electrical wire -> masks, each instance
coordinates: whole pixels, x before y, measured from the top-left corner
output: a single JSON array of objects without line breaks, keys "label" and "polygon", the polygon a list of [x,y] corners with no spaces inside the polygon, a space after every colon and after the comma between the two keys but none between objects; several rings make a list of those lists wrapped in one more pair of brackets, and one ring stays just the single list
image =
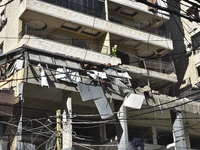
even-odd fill
[{"label": "electrical wire", "polygon": [[115,146],[116,146],[116,145],[115,144]]},{"label": "electrical wire", "polygon": [[1,5],[0,6],[1,7],[2,7],[6,6],[15,0],[11,0],[6,3]]},{"label": "electrical wire", "polygon": [[[161,106],[166,104],[171,103],[178,100],[182,100],[182,98],[185,98],[183,97],[181,98],[179,98],[165,103],[154,106],[154,107]],[[199,93],[194,93],[196,94],[192,94],[185,97],[187,97],[197,94]],[[61,93],[59,92],[56,96],[51,99],[53,99],[59,94]],[[146,109],[148,109],[153,107],[150,107]],[[145,108],[141,109],[143,110],[147,108]],[[135,110],[130,110],[133,111]],[[191,100],[191,102],[192,102],[192,101]]]},{"label": "electrical wire", "polygon": [[[47,135],[36,132],[31,132],[34,134],[38,136],[40,135],[46,137],[50,137],[48,136]],[[14,127],[18,127],[18,125],[12,124],[8,122],[4,121],[3,122],[3,123]],[[29,132],[29,130],[25,128],[22,127],[22,130],[25,131]],[[18,134],[17,132],[13,135],[20,135],[22,134]]]},{"label": "electrical wire", "polygon": [[[42,127],[39,131],[38,134],[31,142],[32,145],[37,138],[39,134],[42,134],[43,136],[42,131],[44,128],[45,126],[46,128],[46,122],[47,124],[48,120],[46,120],[45,125],[44,123]],[[56,131],[54,131],[53,134],[56,134]]]},{"label": "electrical wire", "polygon": [[37,150],[42,146],[48,142],[49,142],[50,138],[51,140],[54,139],[52,140],[56,139],[56,138],[55,134],[52,134],[51,137],[36,147],[38,148],[34,149]]},{"label": "electrical wire", "polygon": [[[162,0],[163,3],[165,3],[165,5],[167,7],[167,5],[169,6],[170,5],[171,7],[175,8],[176,10],[184,12],[186,14],[188,13],[186,11],[182,9],[180,10],[180,8],[178,6],[176,6],[176,4],[173,5],[170,3],[168,1]],[[192,6],[187,5],[180,2],[179,3],[189,8]],[[176,1],[171,1],[173,3],[174,2],[174,3],[178,3]],[[167,4],[167,5],[166,4]]]},{"label": "electrical wire", "polygon": [[136,0],[136,1],[147,5],[161,10],[172,13],[176,15],[187,19],[192,21],[199,22],[200,22],[200,20],[186,16],[185,15],[173,10],[163,7],[160,6],[156,4],[153,4],[147,1],[140,0]]},{"label": "electrical wire", "polygon": [[[115,123],[115,119],[109,119],[104,121],[100,121],[82,120],[72,119],[76,121],[74,122],[73,120],[72,124],[77,125],[79,124],[86,125],[86,124],[91,125],[87,127],[88,126],[80,127],[81,128],[91,128],[96,127],[101,125],[91,126],[92,124],[97,124],[112,123],[114,121]],[[33,121],[37,121],[43,119],[47,119],[47,117],[42,117],[44,118],[32,119],[27,119],[26,121],[26,117],[25,119],[24,117],[22,122]],[[140,120],[152,120],[154,119],[144,118],[135,118],[133,119],[129,119],[132,120],[137,120],[135,121]],[[43,126],[38,127],[33,129],[27,129],[27,131],[33,131],[43,128]],[[170,121],[171,118],[157,118],[157,120],[161,120]],[[188,120],[191,119],[196,119],[194,120],[200,119],[199,117],[196,117],[192,118],[187,118]],[[56,122],[52,122],[47,125],[49,126],[55,124],[56,124]],[[10,123],[16,124],[14,123],[19,121],[14,121],[14,122],[10,121]],[[56,116],[48,116],[51,117],[56,118]],[[1,121],[0,123],[4,123],[4,121]],[[89,116],[90,115],[85,115],[85,117]],[[181,117],[183,118],[179,118],[182,119],[187,119],[185,118]],[[127,120],[125,119],[119,119],[122,120]],[[153,125],[157,125],[155,124],[150,124]],[[135,123],[137,124],[136,121]],[[78,125],[77,127],[79,128]]]},{"label": "electrical wire", "polygon": [[[34,78],[35,78],[35,77],[34,76]],[[60,93],[60,92],[59,91],[59,93]],[[56,97],[56,96],[55,95],[55,97]],[[53,99],[54,99],[54,98],[53,97]]]},{"label": "electrical wire", "polygon": [[[166,41],[166,38],[164,39],[162,39],[162,36],[160,39],[156,39],[142,40],[136,40],[139,41],[143,42],[154,41]],[[31,39],[29,40],[34,39],[39,39],[37,40],[41,39],[45,39],[44,38],[40,37],[29,37],[31,38],[27,37],[29,38],[24,37],[21,39]],[[10,39],[20,39],[17,37],[10,37],[6,36],[8,37],[0,37],[1,40],[1,38]],[[104,41],[118,42],[119,40],[112,39],[108,40],[105,39]],[[62,39],[64,38],[61,39],[57,38],[57,40],[62,41],[62,40],[67,41],[71,41],[71,39]],[[88,38],[83,38],[85,39],[79,39],[79,40],[83,41],[87,41],[91,38],[86,39]],[[135,39],[127,39],[124,41],[135,41]],[[104,39],[98,38],[100,39],[96,39],[96,41],[101,41]],[[180,40],[174,40],[177,41],[182,41]],[[158,36],[161,36],[157,34],[155,34]],[[97,45],[99,44],[91,43]],[[170,39],[167,38],[169,41]],[[151,34],[153,34],[152,32]]]},{"label": "electrical wire", "polygon": [[[20,108],[26,109],[38,111],[51,112],[55,113],[53,112],[55,111],[44,109],[40,109],[36,108],[28,107],[23,106],[23,107]],[[0,106],[4,106],[16,108],[19,108],[19,106],[9,104],[1,103],[0,102]],[[2,111],[1,113],[3,113]],[[13,114],[12,116],[14,116]],[[15,115],[15,117],[16,117],[16,116]]]},{"label": "electrical wire", "polygon": [[[162,0],[163,2],[168,4],[169,5],[178,9],[181,9],[179,7],[175,6],[170,3],[163,0]],[[192,27],[185,22],[187,21],[181,20],[189,27],[192,31]],[[191,35],[191,34],[183,25],[184,30],[188,32],[187,33]],[[183,36],[184,36],[184,35],[180,29],[179,29]],[[187,42],[190,42],[188,41],[190,40],[186,39]],[[196,23],[196,24],[200,25],[197,23]],[[187,6],[190,7],[192,6]],[[179,27],[178,24],[177,26]],[[171,15],[173,15],[172,13]],[[183,10],[182,9],[182,11],[183,11]],[[185,11],[185,13],[186,13],[186,12]],[[173,18],[174,20],[174,17]],[[173,40],[174,42],[174,39]],[[175,41],[176,41],[176,40],[175,39]]]},{"label": "electrical wire", "polygon": [[192,2],[194,1],[188,0],[182,0],[190,4],[191,5],[196,7],[199,8],[200,6],[199,4]]}]

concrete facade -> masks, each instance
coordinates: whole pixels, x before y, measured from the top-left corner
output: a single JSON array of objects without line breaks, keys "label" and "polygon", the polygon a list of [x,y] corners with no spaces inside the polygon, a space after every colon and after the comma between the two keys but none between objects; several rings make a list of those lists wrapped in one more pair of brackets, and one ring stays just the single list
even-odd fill
[{"label": "concrete facade", "polygon": [[[13,108],[14,121],[3,122],[6,129],[2,127],[2,138],[8,138],[7,149],[61,149],[73,149],[77,150],[90,149],[101,150],[122,149],[133,150],[134,146],[138,147],[144,145],[144,150],[164,150],[168,145],[177,142],[173,137],[173,128],[170,111],[174,109],[182,113],[181,128],[187,136],[185,144],[188,150],[198,149],[199,145],[194,142],[199,136],[195,129],[199,127],[198,121],[199,103],[183,97],[174,97],[166,95],[168,88],[178,82],[173,62],[165,62],[160,59],[173,50],[173,41],[167,32],[160,30],[162,26],[170,21],[169,17],[154,11],[149,11],[147,6],[139,2],[126,0],[107,0],[103,1],[97,0],[65,1],[53,0],[15,0],[4,7],[0,7],[7,20],[0,32],[0,44],[3,43],[3,52],[0,56],[0,90],[14,91],[15,101]],[[130,107],[124,106],[124,101],[128,99],[129,94],[140,97],[142,101],[131,99]],[[117,44],[117,54],[113,56],[111,49]],[[138,145],[132,141],[137,138],[143,142]],[[87,88],[80,88],[79,83],[84,83]],[[165,7],[164,2],[157,0],[158,4]],[[61,115],[56,115],[56,110],[61,110]],[[0,4],[5,4],[7,0],[2,0]],[[58,123],[58,119],[63,120]],[[61,130],[57,127],[61,125]],[[4,142],[1,146],[5,146]]]}]

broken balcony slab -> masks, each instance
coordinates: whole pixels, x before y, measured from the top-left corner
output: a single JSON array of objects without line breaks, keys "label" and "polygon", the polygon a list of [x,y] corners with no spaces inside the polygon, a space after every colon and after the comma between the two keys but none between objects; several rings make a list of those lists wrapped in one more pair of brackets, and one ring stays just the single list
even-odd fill
[{"label": "broken balcony slab", "polygon": [[128,72],[133,81],[138,83],[138,86],[142,87],[148,84],[148,79],[150,83],[152,89],[160,91],[159,90],[161,89],[165,87],[165,88],[169,86],[178,82],[177,77],[175,73],[167,74],[160,72],[155,71],[141,68],[134,66],[126,65],[122,65]]},{"label": "broken balcony slab", "polygon": [[143,102],[145,98],[145,97],[146,96],[142,95],[132,93],[130,94],[125,97],[123,105],[127,107],[129,107],[135,109],[140,109],[142,106]]}]

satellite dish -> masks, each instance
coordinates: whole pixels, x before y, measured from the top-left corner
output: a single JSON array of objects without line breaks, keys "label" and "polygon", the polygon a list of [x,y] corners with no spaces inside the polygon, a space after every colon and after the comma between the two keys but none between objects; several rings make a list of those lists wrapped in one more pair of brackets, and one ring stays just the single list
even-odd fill
[{"label": "satellite dish", "polygon": [[141,50],[137,50],[137,55],[142,58],[146,58],[154,56],[155,54],[153,51],[149,50],[143,50],[139,49]]},{"label": "satellite dish", "polygon": [[29,27],[37,29],[46,29],[47,25],[47,24],[42,21],[30,21],[27,23],[28,27]]},{"label": "satellite dish", "polygon": [[140,28],[145,28],[150,27],[151,23],[152,22],[146,21],[141,21],[139,22]]}]

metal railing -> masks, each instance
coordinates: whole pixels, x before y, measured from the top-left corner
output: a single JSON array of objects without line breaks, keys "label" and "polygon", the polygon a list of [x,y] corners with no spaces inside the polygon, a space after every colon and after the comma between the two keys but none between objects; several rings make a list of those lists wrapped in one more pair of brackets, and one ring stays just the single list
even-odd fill
[{"label": "metal railing", "polygon": [[162,71],[164,73],[165,73],[169,74],[174,72],[175,74],[175,68],[173,62],[156,61],[154,60],[144,60],[144,64],[145,63],[147,68],[149,68]]},{"label": "metal railing", "polygon": [[145,59],[140,58],[132,54],[119,50],[117,52],[117,58],[118,56],[121,60],[123,65],[124,64],[125,64],[138,67],[141,68],[148,69],[164,73],[168,74],[175,73],[175,67],[173,62],[168,62],[160,61]]},{"label": "metal railing", "polygon": [[112,15],[109,15],[109,21],[111,21],[119,24],[124,25],[131,27],[135,27],[135,25],[136,25],[134,21],[130,20],[120,17]]},{"label": "metal railing", "polygon": [[97,9],[98,8],[94,9],[87,7],[84,6],[76,3],[71,2],[67,0],[40,0],[38,1],[43,1],[49,3],[59,6],[73,10],[86,14],[90,15],[104,19],[105,19],[105,11],[102,11],[102,12]]},{"label": "metal railing", "polygon": [[72,45],[78,47],[90,50],[98,51],[99,52],[103,51],[107,53],[108,55],[108,50],[109,50],[107,46],[101,45],[96,44],[91,42],[87,40],[85,40],[79,39],[64,35],[53,32],[48,31],[44,30],[37,29],[29,27],[26,25],[24,29],[20,32],[19,37],[21,38],[25,35],[31,35],[42,38],[51,40],[64,44],[68,45]]},{"label": "metal railing", "polygon": [[171,38],[170,33],[165,31],[161,29],[154,28],[150,26],[146,26],[142,25],[139,23],[137,23],[132,20],[126,19],[123,17],[121,17],[113,15],[109,15],[109,21],[113,22],[129,27],[139,30],[147,32],[161,36],[167,38]]}]

